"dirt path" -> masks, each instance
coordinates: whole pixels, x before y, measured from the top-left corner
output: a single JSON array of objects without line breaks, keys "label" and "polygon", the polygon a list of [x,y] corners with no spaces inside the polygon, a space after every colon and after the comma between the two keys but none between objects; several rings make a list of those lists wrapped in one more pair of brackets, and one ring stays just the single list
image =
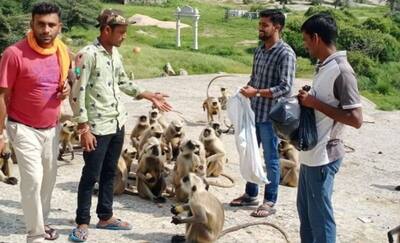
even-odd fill
[{"label": "dirt path", "polygon": [[[348,154],[337,176],[333,198],[337,225],[338,242],[386,242],[386,232],[400,223],[400,192],[394,191],[394,186],[400,185],[400,176],[398,147],[400,143],[400,112],[386,112],[374,110],[374,105],[364,99],[364,119],[370,123],[365,123],[359,131],[348,127],[345,133],[345,143],[356,151]],[[115,198],[115,215],[131,222],[134,226],[133,230],[126,232],[96,230],[93,225],[98,221],[95,214],[96,196],[92,200],[92,223],[88,242],[168,242],[173,234],[184,233],[184,227],[171,224],[170,206],[173,202],[169,201],[160,208],[152,203],[133,196],[124,195]],[[170,103],[190,121],[187,127],[187,135],[192,138],[198,138],[206,117],[201,107],[202,102],[205,97],[208,81],[216,75],[200,75],[151,79],[137,81],[147,89],[161,91],[170,95]],[[82,158],[80,153],[72,163],[60,162],[57,181],[53,196],[50,221],[62,234],[56,242],[67,242],[67,236],[73,226],[76,206],[76,193],[82,166]],[[25,242],[23,218],[18,187],[0,183],[0,242],[14,243]],[[230,208],[226,203],[243,192],[244,182],[240,176],[236,150],[232,134],[222,138],[228,152],[229,162],[226,166],[226,172],[232,175],[238,182],[234,188],[227,189],[211,188],[212,192],[224,203],[226,212],[225,227],[258,220],[249,216],[253,208]],[[267,220],[284,228],[292,242],[299,242],[299,223],[295,204],[296,188],[280,187],[276,214]],[[270,227],[259,226],[232,233],[223,238],[218,242],[284,242],[280,233]],[[126,126],[129,133],[138,115],[147,114],[150,104],[144,101],[134,101],[128,97],[124,97],[125,104],[129,111],[130,121]],[[231,93],[248,81],[248,76],[215,80],[211,93],[218,96],[219,86],[226,86]],[[297,80],[295,91],[303,84],[305,80]],[[176,114],[170,113],[167,118],[172,118]]]}]

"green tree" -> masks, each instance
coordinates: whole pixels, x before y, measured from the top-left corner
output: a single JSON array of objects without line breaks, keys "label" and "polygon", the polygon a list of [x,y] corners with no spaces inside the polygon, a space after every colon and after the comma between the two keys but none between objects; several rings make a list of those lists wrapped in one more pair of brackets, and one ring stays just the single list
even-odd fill
[{"label": "green tree", "polygon": [[97,23],[96,19],[99,14],[101,10],[101,3],[97,0],[55,0],[55,3],[59,5],[63,11],[62,18],[63,23],[66,30],[70,30],[74,26],[80,26],[84,28],[95,25]]}]

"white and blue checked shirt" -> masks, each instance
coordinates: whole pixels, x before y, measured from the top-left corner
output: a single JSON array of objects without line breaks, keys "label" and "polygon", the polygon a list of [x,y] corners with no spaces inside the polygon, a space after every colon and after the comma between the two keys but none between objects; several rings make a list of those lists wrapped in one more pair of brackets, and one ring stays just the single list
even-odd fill
[{"label": "white and blue checked shirt", "polygon": [[281,40],[274,45],[269,49],[266,49],[264,43],[255,50],[252,73],[251,78],[248,84],[257,89],[270,89],[274,98],[258,97],[251,97],[251,106],[255,114],[255,122],[268,122],[270,109],[276,102],[279,97],[292,95],[292,85],[295,77],[296,61],[296,54],[290,46]]}]

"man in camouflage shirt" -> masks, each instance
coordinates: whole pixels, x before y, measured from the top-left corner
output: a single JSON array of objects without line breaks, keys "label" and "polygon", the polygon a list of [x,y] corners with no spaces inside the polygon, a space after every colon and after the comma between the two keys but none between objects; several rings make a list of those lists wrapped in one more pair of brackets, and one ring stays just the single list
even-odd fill
[{"label": "man in camouflage shirt", "polygon": [[170,111],[171,107],[165,100],[166,95],[148,92],[128,79],[123,67],[121,57],[116,47],[120,46],[126,35],[127,27],[127,22],[116,10],[106,9],[98,16],[100,35],[94,43],[85,47],[76,56],[76,80],[73,86],[72,95],[72,104],[75,116],[81,136],[81,143],[84,150],[83,156],[85,163],[83,168],[78,190],[78,206],[75,219],[77,226],[70,234],[70,240],[78,242],[86,241],[88,234],[88,226],[90,222],[90,212],[92,192],[96,181],[99,182],[98,202],[96,212],[99,219],[96,227],[102,229],[127,230],[132,228],[130,224],[114,217],[112,209],[113,199],[113,185],[116,167],[122,148],[124,140],[124,125],[127,119],[127,114],[121,101],[120,91],[139,99],[144,98],[149,100],[158,108],[163,111]]}]

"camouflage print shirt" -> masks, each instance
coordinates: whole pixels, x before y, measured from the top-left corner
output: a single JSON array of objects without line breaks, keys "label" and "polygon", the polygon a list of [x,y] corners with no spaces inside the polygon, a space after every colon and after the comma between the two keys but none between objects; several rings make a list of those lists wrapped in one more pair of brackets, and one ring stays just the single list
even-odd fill
[{"label": "camouflage print shirt", "polygon": [[129,80],[123,66],[121,56],[118,51],[117,48],[113,47],[112,54],[108,53],[97,39],[93,44],[87,46],[80,50],[76,57],[76,66],[75,71],[76,79],[73,85],[71,93],[72,97],[72,105],[75,120],[79,123],[88,122],[92,133],[98,135],[106,135],[114,133],[124,125],[127,119],[127,113],[121,100],[121,91],[131,96],[135,97],[145,90],[130,80]]}]

